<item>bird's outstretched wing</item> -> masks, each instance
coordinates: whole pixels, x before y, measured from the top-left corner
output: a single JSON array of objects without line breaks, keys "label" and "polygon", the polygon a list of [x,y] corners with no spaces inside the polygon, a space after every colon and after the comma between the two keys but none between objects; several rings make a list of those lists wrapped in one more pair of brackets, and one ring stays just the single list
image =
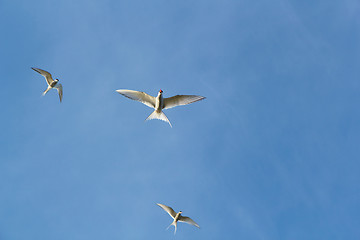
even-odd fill
[{"label": "bird's outstretched wing", "polygon": [[164,210],[173,218],[175,218],[176,214],[176,213],[171,207],[161,204],[157,203],[158,207],[159,206]]},{"label": "bird's outstretched wing", "polygon": [[206,98],[202,96],[192,95],[177,95],[169,98],[165,98],[164,100],[164,104],[163,109],[166,109],[182,105],[186,105],[191,103],[205,99]]},{"label": "bird's outstretched wing", "polygon": [[180,216],[178,220],[181,222],[185,222],[189,224],[193,225],[199,228],[201,227],[193,220],[189,217],[184,216]]},{"label": "bird's outstretched wing", "polygon": [[52,79],[52,75],[48,72],[44,70],[38,68],[34,68],[32,67],[33,70],[39,73],[43,76],[44,76],[48,84],[48,85],[52,85],[51,84],[54,80]]},{"label": "bird's outstretched wing", "polygon": [[146,105],[152,108],[155,108],[155,97],[149,95],[144,92],[136,91],[132,90],[121,89],[117,90],[116,91],[122,95],[131,99],[134,100],[141,102]]},{"label": "bird's outstretched wing", "polygon": [[61,103],[62,101],[63,93],[63,89],[61,84],[59,83],[57,83],[55,87],[57,90],[59,95],[60,101]]}]

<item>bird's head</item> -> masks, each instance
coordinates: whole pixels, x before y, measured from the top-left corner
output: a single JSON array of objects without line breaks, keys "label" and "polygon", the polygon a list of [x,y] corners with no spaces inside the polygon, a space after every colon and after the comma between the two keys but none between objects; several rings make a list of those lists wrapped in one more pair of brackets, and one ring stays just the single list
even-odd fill
[{"label": "bird's head", "polygon": [[60,80],[58,79],[53,80],[57,82]]},{"label": "bird's head", "polygon": [[178,212],[181,214],[184,212],[180,211]]},{"label": "bird's head", "polygon": [[159,93],[163,93],[163,92],[160,88]]}]

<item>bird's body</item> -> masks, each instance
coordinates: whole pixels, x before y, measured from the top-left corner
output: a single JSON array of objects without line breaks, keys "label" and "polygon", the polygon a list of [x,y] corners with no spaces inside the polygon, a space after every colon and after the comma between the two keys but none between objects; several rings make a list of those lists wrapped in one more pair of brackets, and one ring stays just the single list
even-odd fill
[{"label": "bird's body", "polygon": [[62,101],[63,91],[62,85],[60,84],[58,79],[53,79],[51,74],[48,72],[44,70],[37,68],[31,68],[35,71],[39,73],[43,76],[44,76],[48,85],[47,89],[43,92],[43,96],[44,95],[50,90],[53,88],[55,88],[58,92],[60,100],[60,102]]},{"label": "bird's body", "polygon": [[182,211],[179,211],[177,214],[171,207],[161,204],[157,203],[157,205],[163,209],[165,211],[173,218],[173,222],[169,225],[167,229],[172,225],[174,225],[175,228],[174,233],[175,236],[177,228],[177,223],[178,221],[187,223],[195,226],[199,228],[200,228],[198,224],[193,220],[190,217],[182,216]]},{"label": "bird's body", "polygon": [[159,119],[169,123],[172,128],[172,126],[170,122],[162,110],[182,105],[188,104],[205,99],[205,97],[194,95],[178,95],[168,98],[163,98],[162,90],[159,91],[157,96],[155,97],[149,95],[144,92],[122,89],[117,90],[117,92],[124,96],[137,101],[141,102],[146,105],[154,109],[153,113],[148,116],[147,120],[155,119]]},{"label": "bird's body", "polygon": [[162,111],[164,103],[163,105],[163,102],[164,100],[162,95],[162,91],[159,91],[158,95],[155,99],[155,111],[159,112]]}]

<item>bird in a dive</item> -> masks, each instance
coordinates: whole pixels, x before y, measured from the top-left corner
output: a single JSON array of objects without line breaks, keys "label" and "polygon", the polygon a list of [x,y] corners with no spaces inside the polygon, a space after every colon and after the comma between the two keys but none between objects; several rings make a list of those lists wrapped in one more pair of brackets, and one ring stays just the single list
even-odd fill
[{"label": "bird in a dive", "polygon": [[59,82],[59,79],[53,79],[51,74],[48,72],[44,70],[38,68],[34,68],[32,67],[33,70],[39,73],[43,76],[44,76],[48,85],[47,89],[44,91],[42,95],[44,96],[50,89],[55,88],[58,92],[60,100],[61,103],[63,95],[63,90],[62,86]]}]

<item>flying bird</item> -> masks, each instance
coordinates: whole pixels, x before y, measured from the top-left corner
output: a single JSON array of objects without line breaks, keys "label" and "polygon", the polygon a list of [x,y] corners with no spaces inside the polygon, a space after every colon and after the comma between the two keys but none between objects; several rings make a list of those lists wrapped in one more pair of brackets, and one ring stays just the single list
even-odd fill
[{"label": "flying bird", "polygon": [[48,72],[44,70],[38,68],[34,68],[32,67],[33,70],[39,73],[43,76],[44,76],[48,85],[47,89],[44,91],[42,95],[44,96],[50,89],[55,88],[58,92],[60,100],[60,102],[62,101],[63,93],[63,89],[61,84],[60,84],[58,79],[53,80],[52,75]]},{"label": "flying bird", "polygon": [[190,217],[182,216],[182,211],[179,211],[177,214],[171,207],[161,204],[157,203],[157,205],[161,207],[164,210],[174,219],[172,223],[167,227],[167,229],[172,225],[174,225],[175,229],[174,234],[175,236],[177,228],[177,223],[178,221],[182,222],[186,222],[187,223],[195,226],[199,228],[201,227],[193,220]]},{"label": "flying bird", "polygon": [[115,90],[120,94],[133,100],[139,101],[147,106],[156,109],[144,120],[159,119],[168,122],[171,127],[172,127],[170,122],[162,110],[165,109],[171,108],[182,105],[186,105],[206,98],[202,96],[192,95],[177,95],[172,97],[166,98],[162,97],[163,92],[161,88],[156,97],[151,96],[144,92],[122,89],[118,89],[120,90]]}]

